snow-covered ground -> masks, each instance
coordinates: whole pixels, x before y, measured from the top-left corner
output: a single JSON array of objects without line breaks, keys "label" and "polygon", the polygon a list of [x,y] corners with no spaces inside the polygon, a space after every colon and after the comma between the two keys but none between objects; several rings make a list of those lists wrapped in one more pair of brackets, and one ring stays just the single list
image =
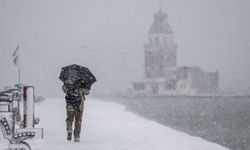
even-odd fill
[{"label": "snow-covered ground", "polygon": [[[43,127],[45,131],[45,136],[43,140],[38,140],[28,141],[31,145],[33,150],[87,150],[226,150],[226,148],[216,144],[208,142],[200,138],[191,136],[181,132],[176,131],[160,124],[139,117],[125,110],[124,106],[116,104],[104,102],[92,99],[86,100],[83,121],[81,137],[81,143],[68,142],[66,139],[65,118],[66,114],[65,109],[65,99],[47,99],[42,103],[36,105],[36,117],[39,117],[41,120],[38,127]],[[0,150],[6,148],[6,141],[2,138],[0,132]]]}]

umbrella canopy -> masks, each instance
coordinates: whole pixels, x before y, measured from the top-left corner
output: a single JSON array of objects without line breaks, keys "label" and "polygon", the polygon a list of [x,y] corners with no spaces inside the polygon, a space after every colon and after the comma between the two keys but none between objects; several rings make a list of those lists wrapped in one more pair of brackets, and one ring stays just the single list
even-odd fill
[{"label": "umbrella canopy", "polygon": [[62,67],[59,79],[67,86],[68,85],[72,87],[79,88],[85,88],[90,90],[91,86],[96,80],[95,76],[92,74],[88,68],[75,64],[67,66],[63,67]]}]

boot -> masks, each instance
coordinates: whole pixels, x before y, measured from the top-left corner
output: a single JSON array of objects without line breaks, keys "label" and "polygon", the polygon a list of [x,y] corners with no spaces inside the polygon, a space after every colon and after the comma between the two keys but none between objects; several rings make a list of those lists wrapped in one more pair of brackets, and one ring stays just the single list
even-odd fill
[{"label": "boot", "polygon": [[72,140],[72,132],[68,132],[67,136],[67,140],[70,141]]},{"label": "boot", "polygon": [[74,137],[74,142],[80,142],[80,137],[78,136],[76,137]]}]

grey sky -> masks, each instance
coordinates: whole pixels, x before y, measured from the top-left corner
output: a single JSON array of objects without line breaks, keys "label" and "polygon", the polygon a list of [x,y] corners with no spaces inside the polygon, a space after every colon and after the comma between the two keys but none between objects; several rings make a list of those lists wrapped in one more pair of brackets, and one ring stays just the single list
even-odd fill
[{"label": "grey sky", "polygon": [[[17,81],[17,68],[13,65],[12,54],[17,45],[20,45],[21,55],[22,79],[24,83],[35,85],[39,95],[50,96],[58,96],[61,92],[61,83],[58,79],[61,67],[68,64],[77,63],[88,67],[96,74],[98,81],[92,88],[97,91],[106,91],[106,92],[125,89],[129,86],[129,82],[143,77],[143,60],[144,55],[143,44],[147,42],[147,32],[153,20],[153,13],[157,12],[158,8],[158,0],[152,0],[64,0],[0,0],[0,89],[8,85],[14,85]],[[163,10],[168,13],[168,20],[174,31],[174,41],[178,44],[177,55],[177,61],[179,66],[198,66],[202,68],[206,71],[214,71],[219,68],[220,74],[221,88],[224,90],[246,90],[250,85],[250,15],[250,1],[245,0],[163,0]]]}]

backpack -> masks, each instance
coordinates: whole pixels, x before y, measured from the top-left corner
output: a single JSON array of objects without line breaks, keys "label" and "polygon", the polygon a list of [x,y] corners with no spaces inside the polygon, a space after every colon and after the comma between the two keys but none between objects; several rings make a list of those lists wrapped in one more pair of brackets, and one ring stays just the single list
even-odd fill
[{"label": "backpack", "polygon": [[74,110],[80,110],[79,108],[81,103],[82,97],[80,93],[79,89],[71,88],[72,89],[68,89],[65,97],[66,101],[67,104],[71,104],[73,106]]}]

